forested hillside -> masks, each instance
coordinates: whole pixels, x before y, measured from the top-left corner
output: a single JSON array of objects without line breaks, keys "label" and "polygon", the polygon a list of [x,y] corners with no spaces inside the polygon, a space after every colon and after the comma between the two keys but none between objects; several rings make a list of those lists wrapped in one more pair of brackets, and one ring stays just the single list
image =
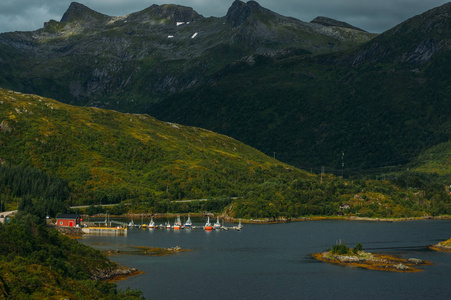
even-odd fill
[{"label": "forested hillside", "polygon": [[46,228],[44,221],[35,216],[21,212],[10,224],[0,224],[0,299],[58,299],[62,298],[69,299],[143,299],[141,292],[128,290],[117,292],[115,284],[92,279],[101,269],[107,272],[119,267],[116,263],[111,262],[100,252],[62,235],[55,230]]},{"label": "forested hillside", "polygon": [[[337,215],[344,202],[352,205],[347,214],[390,217],[448,214],[451,207],[445,183],[424,178],[402,180],[398,182],[366,180],[348,180],[330,175],[314,175],[285,164],[231,138],[202,129],[161,122],[147,115],[122,114],[117,112],[93,108],[83,108],[63,104],[51,99],[0,89],[0,115],[1,173],[1,188],[7,192],[2,195],[9,207],[15,203],[21,203],[21,209],[33,208],[32,213],[42,215],[56,213],[65,208],[54,204],[63,202],[67,205],[82,204],[131,203],[128,209],[138,212],[198,212],[207,211],[222,212],[232,217],[277,219],[281,217],[292,218],[309,215]],[[209,199],[205,202],[176,203],[172,200]]]}]

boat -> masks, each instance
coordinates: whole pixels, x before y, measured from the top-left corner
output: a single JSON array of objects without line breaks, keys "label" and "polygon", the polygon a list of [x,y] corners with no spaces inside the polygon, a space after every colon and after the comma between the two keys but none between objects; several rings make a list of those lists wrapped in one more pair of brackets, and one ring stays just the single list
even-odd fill
[{"label": "boat", "polygon": [[238,230],[236,231],[240,231],[243,227],[241,223],[241,219],[240,218],[239,223],[238,225],[233,227],[233,229]]},{"label": "boat", "polygon": [[188,228],[192,228],[192,222],[190,218],[190,216],[188,213],[188,218],[184,225],[184,227],[190,229]]},{"label": "boat", "polygon": [[171,229],[171,226],[169,222],[167,222],[166,225],[166,229]]},{"label": "boat", "polygon": [[173,228],[174,230],[178,230],[181,229],[182,224],[181,223],[180,216],[178,215],[176,220],[175,221]]},{"label": "boat", "polygon": [[217,220],[213,227],[214,227],[215,231],[217,229],[221,229],[221,225],[219,221],[219,216],[217,216]]},{"label": "boat", "polygon": [[210,231],[214,228],[213,227],[210,222],[209,215],[207,218],[207,221],[205,225],[204,224],[204,229],[208,231]]},{"label": "boat", "polygon": [[141,214],[141,224],[143,225],[140,225],[140,228],[147,228],[147,223],[146,225],[143,221],[143,217]]},{"label": "boat", "polygon": [[133,220],[129,222],[128,227],[135,227],[135,225],[133,221]]},{"label": "boat", "polygon": [[156,226],[155,225],[155,221],[154,223],[153,217],[151,217],[151,221],[149,223],[148,227],[151,228],[155,228]]}]

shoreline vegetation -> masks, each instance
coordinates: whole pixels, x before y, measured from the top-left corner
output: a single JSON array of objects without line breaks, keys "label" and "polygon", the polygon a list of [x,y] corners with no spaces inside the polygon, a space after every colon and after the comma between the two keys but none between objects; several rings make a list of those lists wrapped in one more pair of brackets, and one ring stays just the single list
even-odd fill
[{"label": "shoreline vegetation", "polygon": [[328,251],[326,252],[312,254],[312,257],[320,261],[345,266],[359,267],[371,270],[394,272],[412,273],[424,271],[423,269],[419,269],[420,266],[429,266],[434,264],[428,261],[415,258],[404,259],[393,255],[381,254],[375,254],[363,251],[361,244],[357,244],[355,248],[351,249],[342,244],[338,244]]},{"label": "shoreline vegetation", "polygon": [[[221,214],[219,214],[220,219],[230,222],[240,222],[250,224],[273,224],[295,222],[310,221],[333,220],[365,221],[388,222],[414,221],[423,220],[451,220],[451,215],[432,216],[414,217],[390,218],[376,218],[353,216],[308,216],[296,218],[288,218],[282,217],[275,219],[268,218],[262,219],[252,219],[236,218]],[[141,218],[141,217],[149,219],[152,217],[156,219],[171,218],[175,218],[178,216],[187,217],[188,213],[127,213],[122,215],[110,215],[110,217],[131,218]],[[210,216],[211,217],[217,217],[212,213],[205,212],[203,213],[189,213],[189,214],[192,218],[198,218]],[[107,214],[97,214],[89,217],[105,217]]]},{"label": "shoreline vegetation", "polygon": [[52,226],[46,224],[45,218],[20,211],[8,224],[0,224],[0,295],[13,299],[51,299],[55,298],[62,299],[144,299],[141,291],[128,289],[121,290],[112,282],[143,273],[136,269],[124,267],[108,259],[106,255],[95,249],[66,236],[69,232],[62,234]]}]

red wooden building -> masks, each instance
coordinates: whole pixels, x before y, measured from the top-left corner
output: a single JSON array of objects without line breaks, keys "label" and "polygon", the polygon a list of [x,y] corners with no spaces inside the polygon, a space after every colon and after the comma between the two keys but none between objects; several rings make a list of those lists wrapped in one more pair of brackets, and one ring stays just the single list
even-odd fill
[{"label": "red wooden building", "polygon": [[80,225],[80,223],[82,220],[80,216],[81,215],[75,214],[61,214],[56,217],[57,222],[57,226],[68,227],[73,227],[77,225],[81,226]]}]

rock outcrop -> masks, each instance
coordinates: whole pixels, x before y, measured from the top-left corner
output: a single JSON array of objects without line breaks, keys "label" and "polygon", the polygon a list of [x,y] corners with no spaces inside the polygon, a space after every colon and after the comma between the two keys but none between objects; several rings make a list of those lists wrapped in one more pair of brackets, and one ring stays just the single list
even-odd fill
[{"label": "rock outcrop", "polygon": [[332,26],[336,27],[347,28],[356,30],[364,32],[367,32],[357,27],[351,25],[345,22],[340,21],[330,18],[322,16],[319,16],[317,17],[310,22],[326,26]]},{"label": "rock outcrop", "polygon": [[129,276],[140,271],[134,268],[129,268],[121,267],[123,268],[107,269],[109,270],[100,269],[96,270],[90,277],[94,280],[103,280],[112,279],[119,276]]}]

